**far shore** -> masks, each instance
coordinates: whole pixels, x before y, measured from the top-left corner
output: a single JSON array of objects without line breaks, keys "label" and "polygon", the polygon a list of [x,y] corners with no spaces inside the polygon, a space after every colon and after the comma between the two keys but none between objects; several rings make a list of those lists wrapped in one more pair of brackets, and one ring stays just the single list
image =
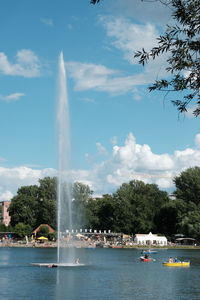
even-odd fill
[{"label": "far shore", "polygon": [[[117,249],[115,248],[126,249],[137,249],[135,250],[147,249],[151,248],[152,249],[162,250],[169,249],[187,249],[200,250],[200,245],[197,246],[193,245],[180,245],[174,244],[172,245],[168,245],[164,247],[160,246],[148,245],[123,245],[115,247],[115,245],[111,245],[108,247],[100,247],[103,248],[110,248]],[[5,242],[0,242],[0,247],[6,247],[21,248],[19,247],[28,248],[56,248],[58,243],[54,242],[46,242],[42,243],[34,242],[36,243],[30,242],[27,243],[22,241],[20,242],[11,242],[7,241]],[[73,245],[77,248],[99,248],[98,245],[94,245],[82,243],[79,244],[75,245]],[[69,246],[65,245],[67,246],[65,247],[71,247]]]}]

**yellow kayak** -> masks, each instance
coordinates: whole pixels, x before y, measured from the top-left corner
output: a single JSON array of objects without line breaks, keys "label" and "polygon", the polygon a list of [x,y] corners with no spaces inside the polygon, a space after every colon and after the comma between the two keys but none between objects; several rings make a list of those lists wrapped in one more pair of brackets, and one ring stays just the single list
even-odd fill
[{"label": "yellow kayak", "polygon": [[189,267],[190,266],[190,262],[189,261],[185,262],[184,261],[180,262],[164,262],[163,264],[164,266],[173,267]]}]

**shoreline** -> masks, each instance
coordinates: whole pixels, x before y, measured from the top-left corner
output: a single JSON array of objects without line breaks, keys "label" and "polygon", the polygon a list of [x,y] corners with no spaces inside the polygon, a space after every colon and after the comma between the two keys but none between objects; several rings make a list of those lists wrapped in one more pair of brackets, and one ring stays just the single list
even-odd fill
[{"label": "shoreline", "polygon": [[[153,245],[147,246],[129,245],[125,245],[114,247],[116,246],[105,247],[101,247],[88,245],[84,244],[85,245],[78,244],[80,245],[74,245],[75,248],[92,248],[119,249],[134,249],[139,250],[148,249],[150,248],[156,250],[178,249],[183,249],[200,250],[200,246],[188,245],[168,245],[167,247],[151,246]],[[8,242],[1,242],[0,245],[0,249],[1,247],[3,248],[7,247],[12,248],[57,248],[57,243],[53,242],[37,243],[24,243],[14,242],[16,243]],[[70,248],[72,246],[66,246],[66,248]]]}]

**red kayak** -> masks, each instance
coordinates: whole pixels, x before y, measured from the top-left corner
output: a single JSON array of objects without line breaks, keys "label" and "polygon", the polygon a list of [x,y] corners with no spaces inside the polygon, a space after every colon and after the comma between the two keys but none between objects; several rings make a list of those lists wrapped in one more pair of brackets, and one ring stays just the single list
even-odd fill
[{"label": "red kayak", "polygon": [[144,262],[150,262],[154,260],[151,258],[146,258],[143,256],[139,258],[141,259],[140,260]]}]

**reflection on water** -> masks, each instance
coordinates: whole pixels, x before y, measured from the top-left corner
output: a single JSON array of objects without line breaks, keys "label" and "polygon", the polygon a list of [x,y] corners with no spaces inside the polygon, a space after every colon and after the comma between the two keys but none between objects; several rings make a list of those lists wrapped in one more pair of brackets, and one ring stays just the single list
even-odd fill
[{"label": "reflection on water", "polygon": [[71,299],[71,295],[73,295],[74,296],[76,292],[76,289],[74,289],[74,285],[75,281],[74,274],[73,272],[69,272],[71,273],[70,276],[67,276],[67,279],[64,273],[63,275],[63,271],[62,269],[58,269],[57,273],[56,288],[56,299]]},{"label": "reflection on water", "polygon": [[[153,257],[157,260],[149,263],[139,262],[140,251],[132,249],[76,249],[77,254],[81,262],[86,264],[85,266],[75,267],[65,267],[51,268],[34,266],[30,263],[53,262],[56,260],[56,249],[6,248],[0,248],[0,299],[6,300],[25,299],[31,299],[80,300],[87,299],[98,300],[107,299],[112,300],[116,299],[129,300],[153,300],[157,299],[168,300],[200,300],[200,287],[199,283],[200,265],[200,250],[160,250]],[[188,268],[171,268],[165,267],[161,264],[170,256],[182,259],[190,259],[192,265]],[[5,257],[7,261],[5,265]]]}]

